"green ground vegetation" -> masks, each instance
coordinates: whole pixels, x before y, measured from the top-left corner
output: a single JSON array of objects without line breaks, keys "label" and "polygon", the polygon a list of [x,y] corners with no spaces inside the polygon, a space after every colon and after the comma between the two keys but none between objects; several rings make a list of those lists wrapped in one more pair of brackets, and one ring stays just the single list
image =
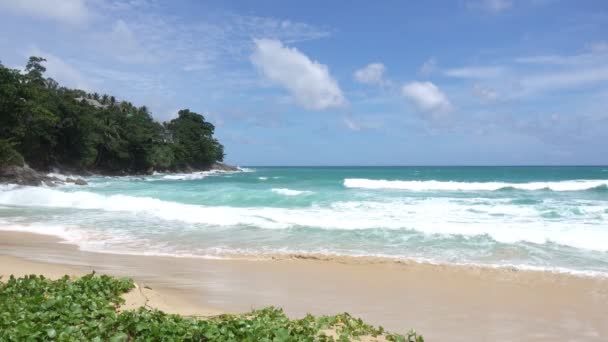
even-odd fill
[{"label": "green ground vegetation", "polygon": [[[423,338],[412,331],[406,335],[388,334],[380,327],[374,327],[346,313],[338,315],[317,317],[309,315],[301,319],[289,319],[281,309],[271,307],[239,315],[223,315],[205,319],[168,314],[157,310],[142,308],[132,311],[120,311],[119,307],[123,300],[120,296],[135,287],[130,279],[118,279],[103,275],[90,274],[80,278],[72,279],[67,276],[58,280],[50,280],[40,276],[27,276],[19,279],[12,277],[0,282],[0,341],[231,341],[334,341],[351,341],[363,336],[381,336],[389,341],[423,342]],[[333,337],[326,333],[329,328],[337,332]]]}]

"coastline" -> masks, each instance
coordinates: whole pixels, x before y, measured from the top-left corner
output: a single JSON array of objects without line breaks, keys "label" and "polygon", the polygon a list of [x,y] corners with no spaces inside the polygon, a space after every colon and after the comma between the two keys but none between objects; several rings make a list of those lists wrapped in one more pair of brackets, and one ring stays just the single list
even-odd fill
[{"label": "coastline", "polygon": [[92,270],[117,276],[127,276],[152,288],[166,298],[165,303],[189,303],[191,312],[178,310],[174,313],[191,314],[229,312],[242,312],[271,305],[280,306],[292,317],[302,317],[305,313],[330,314],[345,311],[396,332],[404,332],[413,327],[429,340],[496,340],[515,339],[522,340],[567,339],[604,340],[608,335],[608,315],[605,310],[608,300],[608,279],[592,277],[584,277],[548,272],[425,264],[412,262],[392,263],[344,259],[294,256],[270,259],[226,259],[220,260],[180,257],[139,256],[85,252],[52,236],[27,233],[2,231],[0,235],[0,269],[4,272],[19,269],[25,272],[49,272],[53,269],[86,273]]},{"label": "coastline", "polygon": [[3,227],[0,219],[0,233],[11,233],[41,236],[54,240],[63,245],[69,245],[85,253],[118,255],[136,257],[159,257],[164,258],[239,261],[312,261],[342,264],[371,265],[383,264],[388,265],[418,265],[441,268],[445,267],[457,269],[467,272],[473,272],[494,270],[499,274],[503,272],[529,272],[543,274],[589,278],[599,278],[608,281],[608,273],[599,271],[587,270],[575,270],[567,268],[526,266],[512,264],[468,263],[445,262],[429,259],[413,258],[385,255],[348,255],[333,253],[281,252],[260,253],[256,254],[235,252],[224,252],[217,254],[181,254],[154,252],[135,252],[127,250],[100,250],[99,246],[92,248],[77,242],[78,236],[66,235],[64,231],[41,232],[46,226],[36,225],[34,229],[29,226],[14,225]]}]

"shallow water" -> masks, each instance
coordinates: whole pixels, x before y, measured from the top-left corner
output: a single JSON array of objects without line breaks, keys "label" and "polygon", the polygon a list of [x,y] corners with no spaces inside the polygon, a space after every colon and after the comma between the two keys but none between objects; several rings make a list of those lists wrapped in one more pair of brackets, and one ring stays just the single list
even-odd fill
[{"label": "shallow water", "polygon": [[192,174],[159,174],[141,177],[90,177],[88,186],[81,187],[72,185],[55,188],[38,188],[3,186],[0,190],[0,228],[45,233],[59,236],[85,250],[133,254],[219,257],[238,254],[255,255],[290,253],[309,253],[356,256],[376,256],[422,260],[441,263],[476,264],[608,275],[608,173],[606,167],[393,167],[273,168],[255,167],[237,173],[204,172]]}]

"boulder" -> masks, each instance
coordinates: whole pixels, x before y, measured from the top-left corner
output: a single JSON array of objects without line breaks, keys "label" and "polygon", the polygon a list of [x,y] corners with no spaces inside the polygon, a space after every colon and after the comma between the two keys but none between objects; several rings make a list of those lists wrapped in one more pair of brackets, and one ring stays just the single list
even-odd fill
[{"label": "boulder", "polygon": [[[0,169],[0,183],[7,183],[28,186],[41,186],[39,185],[54,186],[65,184],[62,180],[55,177],[50,177],[27,166],[2,166]],[[87,185],[87,182],[79,178],[74,179],[72,178],[66,178],[65,183],[71,183],[79,185]]]},{"label": "boulder", "polygon": [[217,162],[211,166],[211,170],[228,171],[241,171],[239,168],[228,164]]},{"label": "boulder", "polygon": [[39,186],[43,184],[51,186],[58,184],[58,179],[54,177],[50,177],[35,170],[26,166],[22,167],[20,166],[5,166],[0,168],[0,183],[9,183],[21,185],[34,186]]},{"label": "boulder", "polygon": [[77,179],[76,179],[74,183],[77,185],[88,185],[88,183],[84,180],[79,178]]},{"label": "boulder", "polygon": [[64,181],[67,183],[72,183],[78,185],[85,185],[89,184],[84,180],[79,178],[73,179],[75,178],[68,178]]}]

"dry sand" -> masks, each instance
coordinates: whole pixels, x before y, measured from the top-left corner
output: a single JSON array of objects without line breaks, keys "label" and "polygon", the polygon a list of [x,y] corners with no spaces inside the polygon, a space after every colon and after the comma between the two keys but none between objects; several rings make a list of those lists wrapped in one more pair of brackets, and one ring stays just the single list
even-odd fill
[{"label": "dry sand", "polygon": [[[154,308],[170,313],[176,313],[184,315],[202,317],[214,316],[222,313],[220,311],[203,307],[192,303],[185,299],[183,295],[175,290],[167,289],[153,289],[144,283],[136,282],[134,289],[123,296],[125,303],[121,306],[121,310],[132,310],[142,307]],[[66,275],[75,278],[90,273],[81,268],[60,264],[54,264],[36,261],[32,261],[19,257],[0,255],[0,282],[12,275],[16,277],[21,277],[32,274],[43,275],[50,279],[58,279]]]},{"label": "dry sand", "polygon": [[98,272],[134,278],[141,286],[151,287],[154,293],[144,298],[159,296],[157,307],[168,311],[189,314],[208,315],[220,312],[241,312],[270,305],[283,307],[290,316],[299,317],[308,312],[315,314],[329,314],[347,311],[371,323],[380,324],[392,331],[403,332],[414,327],[429,341],[608,341],[608,279],[579,277],[562,274],[469,267],[445,266],[414,263],[397,263],[371,259],[337,258],[279,258],[275,260],[222,260],[120,255],[84,252],[53,237],[23,233],[0,232],[0,255],[13,256],[0,258],[0,274],[15,273],[39,273],[51,275],[87,273],[94,269]]}]

